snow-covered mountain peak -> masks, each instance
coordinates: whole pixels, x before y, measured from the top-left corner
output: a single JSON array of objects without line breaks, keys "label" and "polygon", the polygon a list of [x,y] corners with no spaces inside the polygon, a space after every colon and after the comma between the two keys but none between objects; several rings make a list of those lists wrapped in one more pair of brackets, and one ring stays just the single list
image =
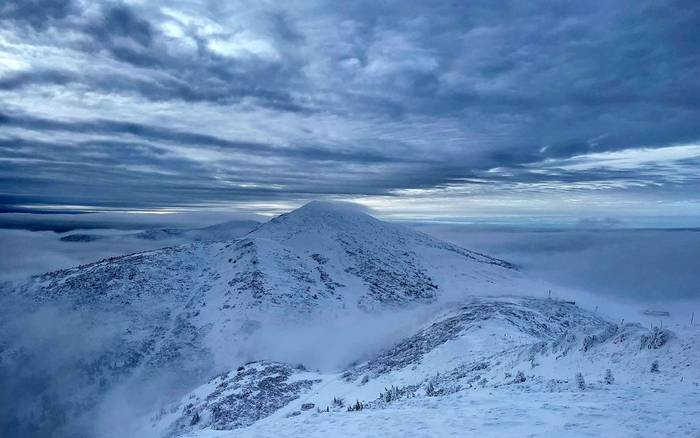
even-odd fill
[{"label": "snow-covered mountain peak", "polygon": [[283,242],[313,236],[317,238],[322,237],[330,237],[345,233],[366,233],[381,230],[384,234],[393,227],[389,224],[379,221],[362,210],[361,206],[348,203],[343,203],[312,201],[297,209],[279,216],[262,225],[251,233],[254,236],[267,237]]},{"label": "snow-covered mountain peak", "polygon": [[331,201],[323,201],[315,200],[309,202],[298,208],[286,214],[289,215],[304,215],[302,214],[317,215],[323,213],[331,215],[346,215],[350,216],[354,215],[363,216],[369,216],[369,208],[359,204],[349,202]]},{"label": "snow-covered mountain peak", "polygon": [[[329,417],[367,406],[369,410],[404,400],[408,403],[472,391],[495,391],[528,388],[563,391],[586,385],[568,380],[584,363],[586,376],[600,375],[603,364],[621,375],[629,367],[650,369],[662,347],[684,348],[668,330],[613,323],[562,300],[522,298],[523,294],[542,295],[547,289],[527,280],[509,263],[453,245],[396,224],[382,222],[353,205],[313,202],[261,225],[242,238],[200,242],[119,257],[35,277],[26,283],[0,286],[0,297],[6,298],[0,308],[0,364],[22,378],[11,384],[23,390],[36,380],[26,369],[44,370],[52,358],[51,373],[67,377],[30,395],[27,411],[36,408],[34,400],[55,400],[70,427],[94,417],[97,406],[111,411],[113,394],[140,394],[142,387],[151,384],[158,396],[128,416],[128,424],[137,414],[149,419],[144,433],[122,433],[117,436],[177,436],[206,430],[264,426],[265,421],[291,421],[325,413]],[[85,332],[94,337],[89,351],[65,354]],[[691,352],[667,350],[681,358],[671,366],[686,369]],[[291,365],[310,361],[332,369],[316,372]],[[14,321],[18,319],[49,321],[36,326]],[[53,330],[60,334],[49,342],[41,341]],[[376,337],[387,349],[366,340]],[[342,354],[331,351],[339,344]]]},{"label": "snow-covered mountain peak", "polygon": [[[350,205],[312,203],[261,225],[241,239],[200,242],[108,259],[90,264],[37,276],[24,283],[3,287],[0,295],[16,301],[19,309],[29,305],[53,309],[59,315],[76,308],[89,317],[92,328],[109,319],[107,340],[99,342],[100,348],[85,361],[70,362],[66,367],[74,371],[86,394],[75,399],[85,404],[129,380],[144,381],[156,372],[177,375],[176,388],[190,387],[204,377],[243,361],[260,359],[260,343],[296,327],[311,331],[319,321],[375,317],[376,313],[478,294],[503,294],[519,289],[518,274],[508,263],[460,248],[395,224],[380,221]],[[12,345],[11,339],[0,336],[0,354],[4,343]],[[0,331],[8,329],[0,317]],[[12,347],[7,354],[20,354]]]},{"label": "snow-covered mountain peak", "polygon": [[313,260],[317,266],[320,282],[332,284],[340,293],[341,301],[350,306],[371,309],[415,303],[435,302],[442,293],[462,295],[471,293],[469,286],[479,287],[473,293],[484,293],[483,288],[514,277],[513,266],[506,262],[454,246],[403,226],[379,220],[366,213],[361,206],[343,203],[312,202],[298,209],[275,218],[257,228],[246,237],[252,240],[264,239],[276,242],[302,261]]}]

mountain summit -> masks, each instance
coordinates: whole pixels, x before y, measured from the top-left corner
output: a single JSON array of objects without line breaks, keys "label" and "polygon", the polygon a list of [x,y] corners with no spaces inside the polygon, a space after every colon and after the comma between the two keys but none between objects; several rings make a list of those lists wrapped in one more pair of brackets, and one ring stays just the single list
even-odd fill
[{"label": "mountain summit", "polygon": [[318,307],[361,308],[365,310],[377,310],[387,306],[401,306],[416,302],[433,302],[442,294],[467,295],[486,292],[482,288],[515,275],[515,268],[507,262],[455,246],[402,226],[377,220],[353,204],[312,202],[291,212],[279,216],[261,225],[240,239],[218,242],[203,242],[107,259],[95,263],[33,277],[29,282],[17,286],[14,291],[38,300],[73,299],[85,304],[106,305],[113,303],[128,305],[158,299],[161,304],[186,302],[193,307],[198,300],[209,309],[215,303],[221,309],[245,308],[249,310],[267,310],[277,307],[286,315],[312,311]]},{"label": "mountain summit", "polygon": [[[115,386],[126,381],[147,382],[151,375],[175,376],[169,388],[186,388],[228,365],[258,358],[244,347],[249,338],[262,331],[284,334],[292,323],[301,323],[315,315],[327,318],[353,313],[376,313],[387,309],[432,303],[447,297],[463,297],[473,294],[505,293],[519,274],[509,263],[470,251],[394,224],[379,221],[352,205],[314,202],[268,221],[240,239],[217,242],[203,242],[118,257],[34,277],[26,282],[4,287],[0,294],[8,303],[0,320],[0,346],[7,346],[3,354],[26,354],[13,338],[11,315],[25,313],[27,308],[51,309],[61,330],[76,326],[73,316],[78,309],[82,319],[74,336],[100,332],[93,351],[61,366],[55,373],[70,373],[82,390],[71,403],[81,407]],[[42,351],[24,358],[27,366],[45,367]],[[60,388],[47,388],[43,395]]]},{"label": "mountain summit", "polygon": [[[6,436],[209,436],[210,430],[247,430],[248,436],[327,436],[326,428],[308,426],[337,420],[366,422],[356,411],[405,412],[390,417],[395,432],[413,417],[474,410],[471,395],[495,397],[499,403],[521,394],[519,403],[528,403],[531,392],[567,394],[610,387],[616,375],[620,385],[653,384],[662,366],[670,383],[693,378],[691,364],[697,354],[697,336],[681,343],[669,329],[611,322],[568,301],[511,296],[538,292],[510,263],[447,243],[396,224],[383,222],[352,205],[314,202],[262,224],[240,239],[197,243],[124,256],[34,277],[25,283],[3,286],[0,295],[0,385],[6,394],[0,429]],[[682,396],[681,406],[696,406],[697,396],[690,385],[682,384],[669,394]],[[595,380],[605,370],[604,383]],[[299,362],[322,369],[309,370]],[[404,411],[384,410],[391,405]]]},{"label": "mountain summit", "polygon": [[506,262],[455,246],[402,226],[377,220],[353,204],[312,202],[298,209],[273,219],[246,236],[255,246],[263,239],[269,239],[294,254],[302,271],[311,272],[309,286],[318,296],[335,295],[347,305],[358,306],[367,310],[388,306],[404,305],[414,302],[433,302],[443,293],[468,295],[475,283],[488,283],[513,274],[513,266]]}]

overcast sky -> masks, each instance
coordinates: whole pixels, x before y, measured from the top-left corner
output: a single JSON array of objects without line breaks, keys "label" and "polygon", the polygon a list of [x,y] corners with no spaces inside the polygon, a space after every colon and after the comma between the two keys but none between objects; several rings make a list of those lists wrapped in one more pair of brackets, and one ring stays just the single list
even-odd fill
[{"label": "overcast sky", "polygon": [[700,1],[633,1],[354,1],[146,1],[14,0],[0,3],[0,210],[127,210],[244,208],[254,211],[280,211],[312,198],[353,199],[394,217],[462,217],[480,215],[700,215]]}]

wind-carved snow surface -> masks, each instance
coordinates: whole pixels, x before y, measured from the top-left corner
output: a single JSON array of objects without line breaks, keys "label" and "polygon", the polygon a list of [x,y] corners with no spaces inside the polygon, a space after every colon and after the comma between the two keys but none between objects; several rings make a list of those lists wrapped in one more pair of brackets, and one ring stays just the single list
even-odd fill
[{"label": "wind-carved snow surface", "polygon": [[[0,383],[9,385],[9,395],[33,388],[26,397],[0,399],[6,415],[0,424],[7,436],[219,436],[289,436],[462,435],[468,428],[483,434],[523,436],[523,428],[514,426],[524,415],[485,411],[486,407],[538,400],[528,432],[567,434],[643,434],[650,422],[663,435],[697,434],[698,395],[697,332],[616,324],[570,303],[522,296],[543,291],[541,284],[528,280],[510,263],[463,249],[341,205],[311,203],[262,225],[239,240],[194,244],[116,258],[32,278],[29,282],[4,286],[0,344]],[[632,410],[643,410],[643,416],[616,430],[585,409],[599,398],[632,418]],[[648,393],[655,398],[666,391],[678,392],[678,403],[659,406],[656,414],[632,403],[621,403],[614,397]],[[688,421],[660,421],[672,408]],[[551,415],[549,404],[565,403],[563,414]],[[605,383],[608,368],[615,383]],[[567,424],[559,420],[572,408]],[[404,430],[420,418],[426,422]]]}]

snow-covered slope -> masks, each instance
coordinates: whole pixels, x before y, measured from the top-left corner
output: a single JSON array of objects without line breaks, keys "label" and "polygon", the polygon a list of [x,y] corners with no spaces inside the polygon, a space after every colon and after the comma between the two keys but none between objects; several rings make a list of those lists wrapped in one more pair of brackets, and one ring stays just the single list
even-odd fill
[{"label": "snow-covered slope", "polygon": [[195,241],[208,242],[229,240],[240,238],[261,224],[253,220],[232,220],[225,222],[205,227],[189,229],[185,228],[173,228],[151,229],[134,234],[133,237],[148,240],[168,240],[174,237],[180,238],[187,241]]},{"label": "snow-covered slope", "polygon": [[[24,283],[3,285],[0,294],[0,382],[13,400],[0,399],[2,406],[15,404],[14,411],[0,419],[0,431],[20,436],[77,436],[76,429],[89,436],[177,436],[191,433],[202,436],[234,429],[250,436],[285,435],[285,424],[302,429],[304,422],[340,417],[346,421],[358,411],[346,412],[351,402],[367,412],[389,409],[416,409],[464,394],[523,391],[566,392],[578,389],[575,372],[585,375],[584,389],[600,390],[604,371],[610,368],[622,385],[658,376],[645,371],[658,359],[666,375],[697,382],[697,367],[689,366],[689,359],[698,347],[665,330],[649,330],[633,324],[620,326],[567,302],[522,297],[545,292],[507,262],[458,247],[397,225],[383,222],[349,206],[314,202],[259,226],[242,238],[219,242],[201,242],[120,257],[37,276]],[[297,367],[295,351],[310,347],[316,356],[347,353],[328,369],[309,371]]]},{"label": "snow-covered slope", "polygon": [[[419,436],[460,435],[464,426],[482,434],[518,436],[548,434],[579,436],[586,433],[627,436],[642,432],[646,426],[666,435],[691,435],[700,431],[700,425],[693,419],[699,410],[700,392],[696,362],[699,334],[685,331],[681,340],[671,331],[655,327],[648,329],[635,324],[617,325],[572,304],[555,300],[514,297],[481,297],[439,315],[412,334],[363,363],[333,374],[315,373],[269,362],[255,362],[216,378],[154,415],[143,433],[158,435],[221,436],[399,436],[403,432]],[[615,406],[619,424],[599,423],[606,406]],[[635,403],[637,396],[668,404],[648,412],[648,403]],[[245,412],[227,418],[228,414],[259,406],[254,422]],[[674,423],[660,425],[669,410],[677,416]],[[427,429],[406,430],[408,423],[418,424]],[[674,404],[671,397],[658,396],[671,390],[676,393]],[[497,413],[490,423],[475,415],[492,416]],[[595,413],[589,407],[601,403]],[[527,417],[539,424],[526,424]],[[508,406],[520,412],[507,412]],[[224,432],[235,428],[233,435]]]},{"label": "snow-covered slope", "polygon": [[290,325],[324,318],[436,302],[440,297],[468,295],[472,293],[500,293],[517,287],[521,275],[508,263],[450,245],[399,226],[382,222],[365,214],[335,204],[312,203],[258,227],[242,239],[220,242],[202,242],[103,260],[99,262],[33,277],[29,282],[2,286],[3,312],[0,358],[11,364],[22,354],[39,358],[41,352],[18,346],[12,335],[22,325],[17,316],[48,308],[58,315],[81,315],[84,331],[100,330],[106,337],[90,355],[65,364],[61,372],[72,369],[81,392],[70,399],[71,406],[90,407],[104,393],[130,380],[146,380],[154,373],[173,375],[173,394],[231,366],[256,357],[251,334],[288,330]]},{"label": "snow-covered slope", "polygon": [[520,276],[512,265],[504,261],[466,250],[400,226],[379,221],[366,214],[332,204],[314,202],[263,224],[240,240],[187,245],[109,259],[87,265],[34,277],[30,282],[17,286],[14,290],[38,301],[71,296],[82,303],[119,301],[123,304],[169,296],[174,305],[181,304],[181,293],[191,302],[200,295],[192,292],[199,291],[222,309],[283,307],[283,314],[310,312],[319,307],[378,309],[417,302],[434,302],[440,295],[461,296],[492,291],[504,292]]},{"label": "snow-covered slope", "polygon": [[477,291],[469,289],[484,287],[517,276],[512,265],[504,261],[466,250],[404,227],[383,222],[352,208],[318,202],[312,202],[291,213],[281,215],[253,231],[248,237],[255,239],[269,239],[278,243],[303,260],[314,260],[321,282],[343,289],[342,294],[363,308],[372,309],[388,305],[401,305],[413,302],[432,302],[442,294],[455,294],[464,296]]}]

